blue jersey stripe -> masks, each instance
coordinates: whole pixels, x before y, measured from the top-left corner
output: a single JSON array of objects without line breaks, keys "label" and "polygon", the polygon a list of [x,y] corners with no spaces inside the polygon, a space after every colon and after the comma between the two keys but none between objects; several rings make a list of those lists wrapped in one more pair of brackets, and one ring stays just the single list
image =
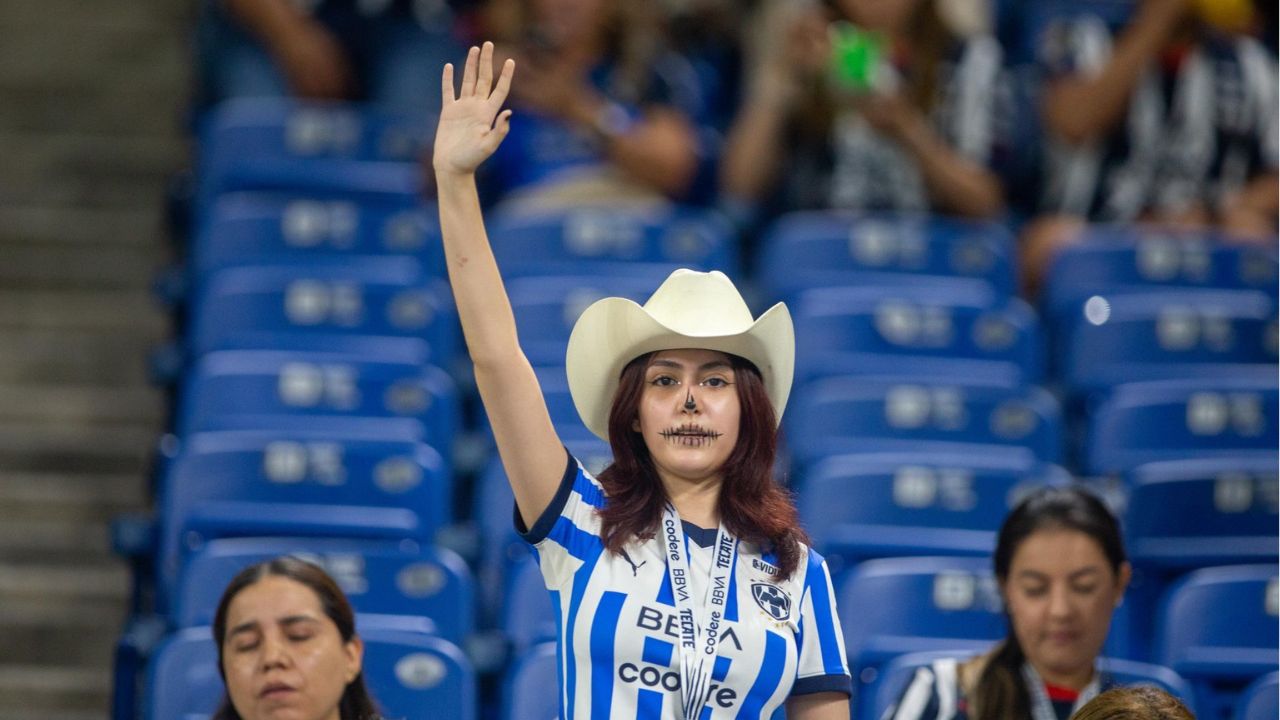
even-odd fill
[{"label": "blue jersey stripe", "polygon": [[626,596],[625,592],[610,591],[603,593],[596,610],[590,631],[591,673],[591,718],[605,718],[610,717],[614,684],[614,649],[619,618]]},{"label": "blue jersey stripe", "polygon": [[663,707],[664,698],[663,694],[656,691],[641,688],[638,692],[636,720],[647,720],[660,717]]},{"label": "blue jersey stripe", "polygon": [[584,531],[572,522],[569,518],[561,516],[555,523],[547,537],[561,546],[573,557],[583,560],[596,557],[604,546],[600,536]]},{"label": "blue jersey stripe", "polygon": [[817,640],[820,645],[824,671],[829,674],[842,674],[844,670],[844,660],[841,655],[838,641],[836,637],[834,624],[831,620],[834,610],[831,605],[830,580],[820,555],[811,550],[809,554],[810,560],[806,578],[807,591],[812,601],[814,623],[817,629]]},{"label": "blue jersey stripe", "polygon": [[[561,644],[568,638],[571,643],[582,602],[593,571],[601,556],[601,552],[597,551],[591,558],[584,559],[584,563],[573,578],[569,610],[567,616],[566,626],[558,637]],[[566,707],[571,709],[576,707],[576,655],[571,646],[565,654],[565,695]]]},{"label": "blue jersey stripe", "polygon": [[567,712],[566,708],[570,707],[565,696],[565,688],[569,686],[566,682],[566,671],[564,663],[564,654],[563,639],[565,635],[562,625],[563,619],[561,601],[561,592],[554,590],[549,593],[557,628],[556,657],[557,674],[560,685],[560,720],[566,720]]},{"label": "blue jersey stripe", "polygon": [[642,657],[643,662],[661,667],[670,667],[674,656],[674,643],[662,641],[652,637],[646,637],[643,644]]},{"label": "blue jersey stripe", "polygon": [[763,708],[775,691],[781,678],[786,660],[786,642],[783,637],[771,631],[766,631],[765,651],[758,676],[743,701],[737,717],[746,720],[760,720]]},{"label": "blue jersey stripe", "polygon": [[573,489],[579,493],[585,503],[596,508],[603,508],[605,501],[602,489],[588,478],[581,470],[579,470],[573,484]]}]

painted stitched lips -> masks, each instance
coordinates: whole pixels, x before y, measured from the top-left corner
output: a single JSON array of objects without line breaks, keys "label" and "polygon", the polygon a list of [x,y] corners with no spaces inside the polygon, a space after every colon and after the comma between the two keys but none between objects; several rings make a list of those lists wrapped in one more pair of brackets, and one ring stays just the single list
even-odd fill
[{"label": "painted stitched lips", "polygon": [[758,582],[752,584],[752,595],[759,606],[775,620],[780,622],[789,619],[791,606],[791,599],[786,592],[771,584]]}]

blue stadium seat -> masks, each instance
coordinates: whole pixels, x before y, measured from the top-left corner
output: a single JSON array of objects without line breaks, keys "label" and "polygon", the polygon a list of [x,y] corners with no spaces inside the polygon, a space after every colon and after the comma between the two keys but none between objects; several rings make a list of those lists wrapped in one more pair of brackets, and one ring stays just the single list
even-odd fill
[{"label": "blue stadium seat", "polygon": [[197,175],[202,208],[219,193],[237,189],[278,188],[316,188],[416,194],[421,186],[421,171],[417,161],[428,140],[427,129],[434,125],[420,118],[347,103],[298,102],[290,99],[237,99],[219,105],[204,119],[199,130]]},{"label": "blue stadium seat", "polygon": [[850,374],[948,378],[963,377],[968,381],[1001,383],[1011,385],[1035,383],[1043,379],[1042,341],[1035,313],[1019,299],[992,300],[988,292],[961,292],[933,287],[902,285],[891,288],[865,286],[813,289],[794,295],[791,307],[796,329],[796,382],[801,383],[819,377]]},{"label": "blue stadium seat", "polygon": [[429,274],[443,277],[446,272],[436,213],[417,202],[380,202],[317,198],[297,193],[267,193],[237,192],[222,195],[216,200],[196,232],[190,251],[190,276],[198,279],[217,269],[238,265],[307,264],[318,256],[410,255],[419,258]]},{"label": "blue stadium seat", "polygon": [[1058,462],[1062,455],[1062,422],[1060,406],[1050,394],[1037,387],[1011,388],[1003,385],[940,381],[935,379],[869,378],[850,376],[824,379],[803,385],[794,392],[784,420],[785,440],[793,455],[793,464],[800,469],[824,455],[877,452],[1005,452],[1019,449],[1027,455],[1046,462]]},{"label": "blue stadium seat", "polygon": [[320,565],[335,579],[362,620],[362,627],[413,630],[439,635],[460,646],[475,629],[475,595],[470,571],[460,557],[447,549],[424,546],[412,541],[391,542],[326,538],[224,538],[211,541],[191,557],[181,575],[173,615],[177,627],[211,625],[219,598],[230,580],[246,566],[284,555],[296,556]]},{"label": "blue stadium seat", "polygon": [[515,276],[589,273],[592,264],[648,263],[708,270],[717,269],[734,276],[737,266],[737,248],[732,227],[719,215],[700,208],[670,206],[663,204],[619,204],[549,210],[543,209],[499,208],[487,219],[489,234],[495,255],[504,272]]},{"label": "blue stadium seat", "polygon": [[[926,651],[898,656],[884,666],[874,687],[874,703],[862,706],[868,711],[862,716],[874,720],[881,718],[890,707],[896,704],[919,668],[931,665],[935,661],[957,658],[962,661],[967,659],[967,655],[943,651]],[[1116,658],[1103,657],[1098,659],[1098,670],[1106,676],[1108,682],[1123,686],[1136,685],[1150,685],[1158,687],[1183,700],[1189,705],[1195,703],[1191,686],[1175,672],[1165,667]]]},{"label": "blue stadium seat", "polygon": [[[379,629],[365,630],[357,616],[357,631],[365,642],[363,670],[368,687],[386,716],[408,720],[422,720],[443,717],[473,720],[477,717],[474,671],[460,650],[444,639],[416,633]],[[148,691],[145,709],[147,720],[204,720],[210,716],[225,693],[217,667],[217,652],[208,627],[193,627],[177,631],[163,644],[148,669]]]},{"label": "blue stadium seat", "polygon": [[1125,525],[1126,540],[1132,562],[1175,570],[1218,565],[1265,562],[1276,563],[1280,558],[1280,544],[1276,532],[1277,504],[1277,458],[1274,454],[1238,458],[1228,457],[1199,460],[1179,460],[1144,464],[1127,473],[1128,497]]},{"label": "blue stadium seat", "polygon": [[962,557],[915,557],[869,560],[853,568],[837,585],[837,600],[848,658],[855,683],[855,708],[871,703],[870,687],[884,663],[901,654],[930,650],[967,654],[984,650],[1006,633],[1006,622],[989,559]]},{"label": "blue stadium seat", "polygon": [[1084,472],[1096,475],[1121,472],[1144,463],[1197,458],[1255,456],[1274,457],[1277,451],[1277,415],[1278,387],[1274,368],[1270,376],[1259,380],[1244,378],[1157,381],[1125,384],[1118,387],[1090,414],[1084,456]]},{"label": "blue stadium seat", "polygon": [[1274,378],[1277,364],[1277,322],[1276,297],[1260,291],[1219,291],[1191,290],[1120,294],[1094,300],[1083,312],[1070,314],[1056,331],[1060,343],[1061,375],[1065,383],[1078,395],[1103,390],[1124,382],[1195,377],[1229,377],[1247,374]]},{"label": "blue stadium seat", "polygon": [[[474,522],[482,538],[480,574],[485,605],[493,614],[499,614],[505,596],[504,587],[512,567],[530,555],[528,546],[516,533],[513,521],[514,497],[500,460],[495,452],[479,480],[474,504],[475,512]],[[607,443],[591,434],[583,428],[577,433],[561,432],[561,439],[590,473],[597,473],[612,461],[611,451]]]},{"label": "blue stadium seat", "polygon": [[159,494],[158,577],[163,605],[187,557],[208,541],[219,537],[318,536],[397,540],[408,539],[429,545],[450,511],[451,479],[439,454],[413,434],[412,423],[343,420],[339,429],[209,432],[183,438],[180,449],[168,466]]},{"label": "blue stadium seat", "polygon": [[657,272],[650,271],[649,266],[643,266],[639,271],[622,276],[598,274],[556,275],[513,278],[506,283],[522,348],[534,366],[563,366],[569,336],[579,316],[589,305],[602,298],[615,296],[629,298],[642,305],[667,276],[667,268],[658,268]]},{"label": "blue stadium seat", "polygon": [[180,436],[202,431],[281,427],[303,427],[314,417],[369,417],[408,418],[422,422],[428,442],[449,460],[460,416],[459,400],[452,379],[438,367],[338,353],[255,350],[232,350],[208,353],[200,358],[186,376],[179,399],[175,427]]},{"label": "blue stadium seat", "polygon": [[502,628],[517,656],[541,641],[555,641],[558,622],[551,600],[550,594],[544,582],[539,566],[530,554],[512,566],[505,587],[502,614]]},{"label": "blue stadium seat", "polygon": [[560,716],[560,695],[554,689],[559,687],[558,657],[555,642],[540,644],[530,649],[518,659],[508,672],[505,680],[501,720],[554,720]]},{"label": "blue stadium seat", "polygon": [[1233,720],[1272,720],[1280,716],[1280,673],[1271,673],[1255,681],[1248,686],[1242,694],[1237,703]]},{"label": "blue stadium seat", "polygon": [[870,286],[898,288],[908,284],[985,291],[994,298],[1012,295],[1014,288],[1013,238],[1008,229],[998,223],[980,223],[947,218],[908,218],[855,215],[836,211],[794,212],[777,220],[762,239],[759,263],[762,284],[768,298],[784,300],[806,288],[830,286]]},{"label": "blue stadium seat", "polygon": [[[563,436],[574,438],[590,433],[583,424],[572,399],[564,366],[560,364],[553,366],[534,367],[534,370],[553,425]],[[491,426],[487,415],[481,410],[479,418],[480,430],[491,434]],[[528,346],[522,334],[521,339],[522,347]],[[496,460],[496,454],[491,458]]]},{"label": "blue stadium seat", "polygon": [[1044,304],[1048,315],[1055,318],[1082,312],[1088,299],[1095,295],[1107,298],[1122,294],[1181,289],[1258,290],[1275,294],[1277,278],[1277,253],[1274,246],[1219,242],[1201,232],[1185,233],[1144,225],[1095,225],[1085,230],[1082,242],[1065,247],[1053,259],[1046,282]]},{"label": "blue stadium seat", "polygon": [[1195,689],[1197,714],[1202,718],[1230,718],[1237,698],[1251,681],[1275,671],[1280,664],[1280,627],[1277,622],[1277,567],[1273,564],[1214,567],[1194,571],[1170,588],[1161,606],[1157,624],[1158,660],[1192,682]]},{"label": "blue stadium seat", "polygon": [[994,550],[996,532],[1010,508],[1028,492],[1045,484],[1064,484],[1071,479],[1062,468],[1035,462],[1019,454],[972,453],[947,455],[907,452],[832,456],[817,463],[805,477],[797,500],[800,516],[816,547],[826,558],[834,573],[869,558],[916,555],[965,555],[986,557]]},{"label": "blue stadium seat", "polygon": [[442,365],[453,359],[459,332],[450,292],[443,280],[430,276],[415,258],[353,258],[316,259],[304,265],[239,266],[212,272],[196,290],[190,316],[188,346],[191,357],[221,349],[331,349],[342,346],[355,352],[373,353],[387,344],[386,338],[396,338],[400,344],[426,344],[431,362]]}]

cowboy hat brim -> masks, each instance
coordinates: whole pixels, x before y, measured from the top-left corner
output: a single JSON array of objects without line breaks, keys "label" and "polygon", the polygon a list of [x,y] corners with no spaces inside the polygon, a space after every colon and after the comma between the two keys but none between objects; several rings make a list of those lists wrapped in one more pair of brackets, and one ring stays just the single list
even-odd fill
[{"label": "cowboy hat brim", "polygon": [[584,311],[573,328],[567,347],[566,366],[569,388],[576,408],[586,427],[599,437],[608,441],[608,418],[622,370],[635,358],[653,351],[689,348],[713,350],[741,357],[753,363],[760,371],[766,392],[772,403],[779,423],[788,400],[794,372],[794,329],[789,311],[784,304],[778,303],[761,315],[745,330],[731,334],[687,334],[672,329],[655,318],[642,306],[629,299],[612,297],[597,301]]}]

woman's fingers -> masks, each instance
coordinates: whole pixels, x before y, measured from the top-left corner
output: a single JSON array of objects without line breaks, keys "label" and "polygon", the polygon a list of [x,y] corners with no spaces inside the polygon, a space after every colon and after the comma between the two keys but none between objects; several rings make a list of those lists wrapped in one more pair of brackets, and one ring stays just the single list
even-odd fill
[{"label": "woman's fingers", "polygon": [[493,128],[484,139],[486,152],[493,153],[501,143],[508,133],[510,129],[510,118],[512,114],[512,110],[505,110],[498,116]]},{"label": "woman's fingers", "polygon": [[478,75],[475,92],[482,99],[488,97],[492,86],[492,80],[493,70],[492,66],[494,49],[493,43],[487,41],[482,44],[479,56]]},{"label": "woman's fingers", "polygon": [[504,63],[496,85],[490,97],[490,103],[495,109],[501,107],[505,102],[510,90],[515,67],[515,61],[509,58]]},{"label": "woman's fingers", "polygon": [[452,63],[446,63],[443,70],[441,87],[442,95],[442,107],[447,105],[455,101],[455,93],[453,81],[454,69]]},{"label": "woman's fingers", "polygon": [[469,50],[465,63],[459,98],[465,98],[473,96],[475,93],[477,77],[477,69],[479,52],[478,48],[472,46]]}]

